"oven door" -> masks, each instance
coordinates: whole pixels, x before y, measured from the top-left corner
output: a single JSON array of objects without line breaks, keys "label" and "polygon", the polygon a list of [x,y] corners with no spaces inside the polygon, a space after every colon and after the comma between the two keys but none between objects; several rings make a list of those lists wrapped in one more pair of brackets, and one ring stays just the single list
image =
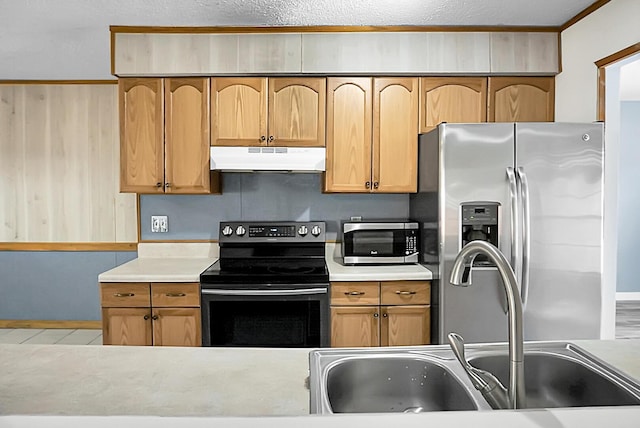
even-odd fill
[{"label": "oven door", "polygon": [[328,283],[323,285],[300,288],[293,286],[281,289],[238,289],[236,285],[226,287],[218,285],[216,289],[202,288],[201,297],[203,346],[224,347],[329,347],[329,306]]}]

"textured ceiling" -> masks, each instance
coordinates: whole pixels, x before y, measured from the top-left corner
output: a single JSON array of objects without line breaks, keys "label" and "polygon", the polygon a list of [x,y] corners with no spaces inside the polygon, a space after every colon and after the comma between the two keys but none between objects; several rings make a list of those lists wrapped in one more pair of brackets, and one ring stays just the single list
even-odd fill
[{"label": "textured ceiling", "polygon": [[499,26],[560,26],[592,4],[595,0],[245,0],[0,0],[0,79],[85,79],[109,77],[109,25],[156,26],[219,26],[356,25]]}]

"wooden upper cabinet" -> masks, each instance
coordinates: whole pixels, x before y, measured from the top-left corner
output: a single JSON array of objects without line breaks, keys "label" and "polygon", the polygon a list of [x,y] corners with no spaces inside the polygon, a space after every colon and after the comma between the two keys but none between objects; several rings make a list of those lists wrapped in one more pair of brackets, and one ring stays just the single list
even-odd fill
[{"label": "wooden upper cabinet", "polygon": [[554,121],[555,83],[554,77],[488,77],[488,122],[549,122]]},{"label": "wooden upper cabinet", "polygon": [[270,78],[268,88],[269,92],[268,101],[268,108],[269,114],[268,125],[269,135],[267,139],[273,141],[273,146],[325,146],[326,78]]},{"label": "wooden upper cabinet", "polygon": [[226,146],[252,146],[266,144],[267,132],[267,78],[238,78],[211,78],[211,145]]},{"label": "wooden upper cabinet", "polygon": [[138,78],[119,79],[120,150],[120,191],[125,192],[152,193],[164,192],[164,129],[163,88],[162,79]]},{"label": "wooden upper cabinet", "polygon": [[325,185],[325,190],[335,192],[369,192],[371,179],[372,127],[372,78],[327,78],[327,137]]},{"label": "wooden upper cabinet", "polygon": [[373,101],[373,151],[372,155],[373,175],[373,191],[377,192],[398,193],[417,192],[417,145],[418,123],[418,78],[374,78]]},{"label": "wooden upper cabinet", "polygon": [[165,82],[165,143],[166,147],[165,172],[165,191],[181,193],[208,193],[210,189],[209,116],[209,78],[167,78]]},{"label": "wooden upper cabinet", "polygon": [[211,128],[212,132],[211,145],[228,146],[325,146],[326,78],[246,78],[211,78]]},{"label": "wooden upper cabinet", "polygon": [[486,122],[487,108],[487,77],[423,77],[420,81],[420,132],[424,133],[433,129],[442,122],[453,123],[475,123]]}]

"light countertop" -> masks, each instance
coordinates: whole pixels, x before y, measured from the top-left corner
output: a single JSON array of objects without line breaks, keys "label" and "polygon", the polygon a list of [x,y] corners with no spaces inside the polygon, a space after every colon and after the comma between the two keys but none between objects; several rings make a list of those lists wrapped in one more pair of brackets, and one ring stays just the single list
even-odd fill
[{"label": "light countertop", "polygon": [[[115,268],[100,274],[98,278],[99,282],[199,282],[199,274],[217,260],[219,252],[216,244],[157,244],[140,244],[138,249],[139,257]],[[425,267],[417,264],[407,265],[371,266],[346,266],[341,263],[340,244],[328,243],[326,247],[326,261],[331,281],[381,281],[404,280],[433,280],[433,274]]]},{"label": "light countertop", "polygon": [[[222,348],[181,348],[54,345],[0,345],[0,416],[0,427],[47,426],[51,427],[88,426],[153,427],[176,426],[194,427],[215,426],[242,427],[330,427],[335,428],[359,426],[380,427],[399,424],[404,427],[444,426],[505,427],[636,427],[640,416],[640,407],[534,410],[527,411],[437,412],[417,414],[351,415],[309,415],[309,392],[304,383],[308,374],[308,349]],[[615,341],[574,341],[578,345],[635,378],[640,377],[640,340],[619,340]]]}]

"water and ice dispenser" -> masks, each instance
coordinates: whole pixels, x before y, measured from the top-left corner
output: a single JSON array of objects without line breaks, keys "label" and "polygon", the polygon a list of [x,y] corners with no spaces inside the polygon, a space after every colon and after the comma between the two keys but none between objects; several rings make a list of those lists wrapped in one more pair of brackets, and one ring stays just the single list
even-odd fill
[{"label": "water and ice dispenser", "polygon": [[[498,217],[498,209],[501,203],[495,202],[466,202],[461,205],[461,219],[460,232],[461,242],[460,249],[468,243],[475,240],[480,240],[487,241],[500,249],[498,233],[499,228]],[[487,257],[481,254],[476,257],[474,262],[474,266],[494,266],[494,264],[487,259]]]}]

